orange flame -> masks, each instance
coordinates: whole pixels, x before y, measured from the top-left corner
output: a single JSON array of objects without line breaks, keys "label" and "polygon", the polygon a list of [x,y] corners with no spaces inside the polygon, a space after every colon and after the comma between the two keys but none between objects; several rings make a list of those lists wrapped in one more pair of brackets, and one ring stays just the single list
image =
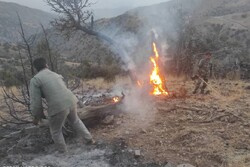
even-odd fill
[{"label": "orange flame", "polygon": [[153,70],[150,76],[150,85],[151,83],[153,87],[153,91],[152,94],[155,95],[168,95],[168,93],[165,89],[165,85],[164,81],[165,83],[164,76],[163,78],[160,74],[159,61],[159,54],[155,43],[153,43],[153,45],[154,57],[153,55],[150,59],[153,64]]},{"label": "orange flame", "polygon": [[118,97],[114,97],[113,100],[114,104],[115,103],[119,102],[119,98]]}]

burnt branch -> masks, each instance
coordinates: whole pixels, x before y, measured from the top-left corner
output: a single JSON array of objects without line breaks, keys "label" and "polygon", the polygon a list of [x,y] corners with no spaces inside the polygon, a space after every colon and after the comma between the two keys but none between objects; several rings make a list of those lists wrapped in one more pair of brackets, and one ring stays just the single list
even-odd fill
[{"label": "burnt branch", "polygon": [[20,48],[18,48],[19,50],[18,49],[19,53],[19,57],[21,62],[22,69],[24,80],[25,86],[27,91],[28,97],[30,95],[29,92],[29,86],[27,78],[26,70],[24,64],[23,59],[21,55]]},{"label": "burnt branch", "polygon": [[[32,44],[34,43],[35,37],[36,36],[32,36],[28,38],[26,37],[23,25],[19,14],[17,12],[18,21],[19,19],[20,32],[19,32],[23,43],[19,43],[18,51],[19,57],[19,59],[21,63],[22,71],[23,85],[16,87],[17,91],[13,92],[13,90],[11,89],[7,89],[7,88],[3,86],[2,89],[4,100],[4,102],[7,108],[6,115],[5,117],[3,116],[0,117],[2,121],[2,122],[16,124],[26,124],[31,123],[30,118],[31,118],[30,105],[30,103],[29,82],[28,81],[30,76],[28,75],[30,74],[34,75],[35,74],[33,65]],[[27,54],[28,55],[24,58],[22,57],[21,50],[25,50]],[[26,59],[28,62],[28,68],[27,68],[25,63]]]},{"label": "burnt branch", "polygon": [[52,57],[51,49],[49,44],[48,35],[43,25],[41,23],[40,25],[43,31],[45,39],[46,44],[48,51],[49,62],[51,67],[52,72],[53,71],[57,71],[55,69],[54,63]]},{"label": "burnt branch", "polygon": [[19,24],[21,31],[19,32],[22,39],[24,43],[24,45],[23,45],[27,52],[28,56],[28,58],[30,65],[31,74],[33,75],[35,74],[33,64],[33,57],[31,51],[31,44],[34,42],[35,38],[35,37],[26,38],[24,31],[23,25],[19,14],[17,12],[18,21],[19,19]]},{"label": "burnt branch", "polygon": [[[24,114],[27,113],[28,113],[26,109],[18,111],[17,109],[16,111],[15,104],[13,104],[17,101],[13,101],[11,98],[10,99],[8,94],[6,94],[6,90],[3,90],[4,97],[4,101],[6,105],[8,108],[8,116],[9,116],[13,119],[8,119],[4,118],[1,116],[2,121],[6,122],[7,123],[24,124],[31,123],[31,121],[28,121],[27,118],[25,120],[24,118],[23,116],[27,115],[28,114]],[[21,116],[19,115],[23,115],[22,116]],[[30,115],[29,113],[28,116],[29,115]]]}]

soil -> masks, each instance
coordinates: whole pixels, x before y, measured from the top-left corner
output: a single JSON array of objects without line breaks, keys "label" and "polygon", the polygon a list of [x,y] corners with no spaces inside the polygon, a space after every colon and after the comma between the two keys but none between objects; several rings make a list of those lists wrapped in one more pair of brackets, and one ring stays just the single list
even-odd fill
[{"label": "soil", "polygon": [[[191,81],[171,80],[168,83],[169,90],[173,92],[170,97],[151,97],[149,98],[139,97],[140,104],[135,105],[131,102],[129,107],[121,105],[117,110],[118,114],[114,114],[114,119],[111,124],[100,124],[90,129],[98,144],[91,146],[87,146],[78,142],[72,135],[66,137],[69,152],[65,155],[55,152],[48,128],[41,128],[36,133],[26,134],[0,142],[0,166],[7,165],[20,165],[74,166],[113,166],[117,167],[122,166],[164,166],[175,167],[179,164],[191,164],[197,167],[245,167],[250,166],[250,103],[250,90],[245,88],[249,86],[249,82],[237,81],[211,81],[210,87],[211,93],[206,95],[196,94],[192,94],[193,83]],[[5,129],[1,129],[1,136],[11,131],[6,129],[10,126],[6,124]],[[127,96],[127,100],[135,100]]]},{"label": "soil", "polygon": [[232,166],[243,167],[250,166],[250,111],[250,91],[246,89],[249,83],[240,81],[220,81],[211,81],[209,90],[214,89],[214,91],[207,95],[196,94],[192,94],[193,83],[190,81],[186,82],[174,81],[169,81],[168,85],[171,85],[171,90],[177,90],[177,92],[182,92],[182,90],[187,90],[187,94],[182,97],[158,98],[152,99],[151,105],[154,106],[153,110],[144,111],[143,113],[137,111],[125,113],[115,118],[115,124],[107,126],[101,125],[92,130],[95,138],[101,138],[107,141],[111,141],[115,138],[121,137],[127,142],[129,147],[141,150],[145,161],[153,161],[160,165],[164,165],[167,162],[177,165],[183,163],[188,163],[198,167],[228,167]]}]

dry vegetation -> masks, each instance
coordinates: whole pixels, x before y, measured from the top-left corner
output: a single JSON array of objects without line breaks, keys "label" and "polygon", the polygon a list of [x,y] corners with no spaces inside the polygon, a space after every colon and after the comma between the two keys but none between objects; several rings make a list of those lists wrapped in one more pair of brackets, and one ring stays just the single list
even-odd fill
[{"label": "dry vegetation", "polygon": [[[129,106],[122,106],[117,109],[117,116],[115,113],[114,120],[109,124],[100,124],[90,129],[91,132],[97,141],[103,140],[104,143],[116,143],[118,139],[125,142],[129,149],[136,149],[140,150],[142,154],[139,158],[144,162],[155,162],[161,166],[169,162],[174,164],[189,163],[198,167],[237,167],[246,167],[250,165],[250,146],[249,135],[250,135],[249,124],[250,112],[249,108],[250,102],[249,89],[245,89],[250,83],[242,81],[214,80],[210,82],[212,87],[218,92],[213,91],[208,95],[192,95],[193,83],[187,80],[183,77],[178,79],[174,78],[168,78],[168,86],[171,92],[175,92],[178,97],[162,98],[147,98],[138,96],[136,103],[142,103],[142,107],[135,107],[126,111]],[[8,149],[19,148],[23,157],[19,157],[21,162],[33,159],[44,159],[51,154],[51,142],[50,137],[40,143],[36,141],[40,138],[36,135],[27,135],[29,136],[19,138],[17,146],[15,141],[10,140]],[[131,81],[127,78],[121,77],[116,79],[115,83],[107,83],[103,79],[87,80],[83,82],[83,92],[90,90],[94,91],[107,90],[118,89],[117,87],[129,87]],[[19,145],[26,137],[30,147]],[[32,156],[26,153],[27,149],[39,153]],[[48,131],[40,130],[36,133],[44,133],[43,137],[48,135]],[[76,147],[76,143],[69,142],[69,149]],[[75,150],[70,150],[72,156],[76,156]],[[49,150],[42,153],[36,149],[46,150],[45,147]],[[9,157],[6,159],[10,162],[15,162]],[[132,97],[127,96],[127,101]]]},{"label": "dry vegetation", "polygon": [[250,84],[242,81],[237,81],[217,80],[211,81],[212,85],[220,94],[213,92],[209,95],[191,95],[193,85],[191,81],[186,82],[174,79],[171,79],[168,83],[171,90],[177,91],[184,87],[188,90],[188,94],[182,98],[153,99],[151,104],[154,108],[148,111],[140,111],[140,107],[137,111],[125,113],[115,118],[115,123],[108,126],[101,125],[92,130],[97,139],[103,139],[108,141],[112,141],[118,138],[124,138],[128,145],[132,148],[140,149],[144,155],[144,159],[150,161],[156,161],[163,164],[167,161],[177,164],[184,162],[192,164],[199,167],[216,166],[231,167],[235,166],[240,167],[246,167],[250,165],[250,146],[249,135],[250,101],[249,90],[244,89]]}]

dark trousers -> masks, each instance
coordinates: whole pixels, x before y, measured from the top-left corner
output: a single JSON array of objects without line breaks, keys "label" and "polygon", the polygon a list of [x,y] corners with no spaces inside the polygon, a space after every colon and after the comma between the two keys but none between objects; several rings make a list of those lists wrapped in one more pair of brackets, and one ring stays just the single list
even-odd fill
[{"label": "dark trousers", "polygon": [[205,88],[206,89],[208,81],[208,77],[206,76],[202,76],[202,77],[197,79],[195,86],[195,89],[193,93],[195,93],[200,89],[201,89],[201,93],[204,93]]}]

